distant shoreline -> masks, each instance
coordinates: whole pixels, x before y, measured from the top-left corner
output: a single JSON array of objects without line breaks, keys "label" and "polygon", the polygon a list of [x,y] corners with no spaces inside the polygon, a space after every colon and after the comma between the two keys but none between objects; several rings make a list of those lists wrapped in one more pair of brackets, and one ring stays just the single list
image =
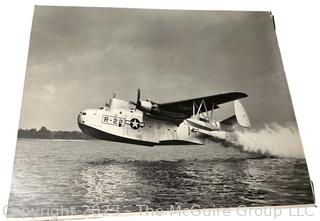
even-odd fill
[{"label": "distant shoreline", "polygon": [[43,126],[38,130],[34,128],[30,129],[21,129],[21,127],[18,131],[17,138],[22,139],[41,139],[60,140],[93,140],[95,139],[79,131],[52,131]]},{"label": "distant shoreline", "polygon": [[17,140],[27,140],[25,141],[31,140],[29,141],[36,140],[40,140],[55,141],[100,141],[97,139],[58,139],[42,138],[25,138],[17,137]]}]

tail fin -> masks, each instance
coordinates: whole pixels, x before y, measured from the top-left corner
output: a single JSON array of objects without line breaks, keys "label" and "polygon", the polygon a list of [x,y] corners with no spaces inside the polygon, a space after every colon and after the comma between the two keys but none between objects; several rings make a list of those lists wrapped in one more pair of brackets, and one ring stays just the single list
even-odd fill
[{"label": "tail fin", "polygon": [[243,127],[251,127],[251,124],[248,116],[243,106],[240,102],[241,101],[236,100],[234,103],[235,115],[233,115],[221,121],[220,122],[220,126],[221,130],[233,130],[235,125],[237,125],[237,124]]},{"label": "tail fin", "polygon": [[234,105],[236,118],[239,125],[243,127],[251,127],[251,124],[248,116],[245,109],[244,108],[240,101],[236,100],[235,102],[234,100]]}]

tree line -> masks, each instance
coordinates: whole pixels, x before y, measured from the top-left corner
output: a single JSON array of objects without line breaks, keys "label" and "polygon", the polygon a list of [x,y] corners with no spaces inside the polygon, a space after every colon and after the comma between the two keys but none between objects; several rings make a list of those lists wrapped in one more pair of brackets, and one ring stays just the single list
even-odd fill
[{"label": "tree line", "polygon": [[80,140],[95,139],[87,135],[82,132],[78,131],[52,131],[43,126],[38,130],[34,128],[30,129],[21,129],[21,127],[18,131],[18,138],[24,138],[43,139],[82,139]]}]

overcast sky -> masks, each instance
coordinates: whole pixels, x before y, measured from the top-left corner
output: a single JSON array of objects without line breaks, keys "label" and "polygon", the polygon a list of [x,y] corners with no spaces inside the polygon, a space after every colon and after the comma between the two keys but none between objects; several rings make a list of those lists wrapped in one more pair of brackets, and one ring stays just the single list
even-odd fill
[{"label": "overcast sky", "polygon": [[[228,12],[118,9],[62,7],[36,7],[33,21],[20,124],[20,128],[39,128],[43,125],[52,130],[78,130],[76,118],[80,111],[87,108],[95,108],[101,106],[109,100],[113,92],[117,92],[117,97],[127,100],[136,100],[136,90],[141,87],[143,99],[148,99],[160,103],[233,91],[241,91],[250,95],[243,102],[254,126],[270,122],[284,123],[295,119],[271,17],[267,12]],[[232,114],[232,105],[228,104],[218,110],[216,117],[221,118]]]}]

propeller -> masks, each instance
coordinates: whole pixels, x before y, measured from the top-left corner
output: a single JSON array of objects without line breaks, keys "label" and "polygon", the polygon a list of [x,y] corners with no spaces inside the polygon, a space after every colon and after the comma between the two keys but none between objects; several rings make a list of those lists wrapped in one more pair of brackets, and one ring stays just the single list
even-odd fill
[{"label": "propeller", "polygon": [[140,98],[141,94],[141,90],[139,89],[137,89],[137,101],[136,102],[130,101],[130,104],[132,104],[136,106],[135,110],[136,109],[139,109],[141,106]]},{"label": "propeller", "polygon": [[141,103],[140,102],[140,98],[141,90],[139,87],[137,90],[137,104]]}]

